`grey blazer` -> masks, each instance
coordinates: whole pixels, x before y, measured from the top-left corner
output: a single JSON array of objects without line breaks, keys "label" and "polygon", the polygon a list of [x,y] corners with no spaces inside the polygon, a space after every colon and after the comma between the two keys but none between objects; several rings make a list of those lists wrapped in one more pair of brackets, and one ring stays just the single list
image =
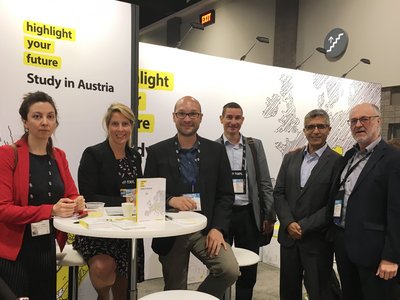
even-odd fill
[{"label": "grey blazer", "polygon": [[[257,154],[257,161],[259,166],[263,199],[264,215],[261,217],[261,205],[259,197],[253,155],[251,151],[246,137],[242,136],[246,147],[246,167],[248,179],[248,187],[249,199],[252,204],[256,223],[261,232],[262,221],[267,220],[274,220],[276,219],[273,207],[273,189],[267,161],[261,140],[253,138],[253,139]],[[215,141],[221,143],[221,137]]]}]

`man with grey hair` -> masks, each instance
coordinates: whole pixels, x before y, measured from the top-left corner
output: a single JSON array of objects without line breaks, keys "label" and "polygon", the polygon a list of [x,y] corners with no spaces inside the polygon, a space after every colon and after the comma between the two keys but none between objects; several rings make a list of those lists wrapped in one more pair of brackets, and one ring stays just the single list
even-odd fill
[{"label": "man with grey hair", "polygon": [[344,299],[360,299],[369,300],[382,299],[389,300],[400,299],[400,286],[396,277],[400,260],[400,202],[399,197],[400,175],[400,152],[387,144],[380,136],[381,120],[378,106],[368,103],[363,103],[351,108],[348,121],[352,135],[357,144],[345,154],[342,161],[341,170],[338,174],[329,211],[333,217],[334,246]]},{"label": "man with grey hair", "polygon": [[310,300],[319,300],[332,299],[332,290],[330,284],[330,280],[332,272],[333,254],[332,244],[325,239],[329,221],[326,210],[329,200],[330,190],[335,178],[335,167],[341,156],[335,152],[327,145],[326,140],[331,130],[329,116],[323,109],[316,109],[311,111],[305,116],[303,133],[308,141],[308,145],[288,153],[284,157],[277,179],[274,191],[274,202],[276,213],[280,222],[278,240],[280,244],[280,300],[302,300],[302,282],[303,278]]}]

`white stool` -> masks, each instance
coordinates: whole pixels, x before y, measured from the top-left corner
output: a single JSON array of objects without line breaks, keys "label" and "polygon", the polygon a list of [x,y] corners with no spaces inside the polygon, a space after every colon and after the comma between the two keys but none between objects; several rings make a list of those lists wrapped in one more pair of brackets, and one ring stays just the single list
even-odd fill
[{"label": "white stool", "polygon": [[153,293],[145,296],[139,299],[140,300],[158,300],[162,299],[163,300],[218,300],[218,298],[206,293],[190,290],[167,290],[169,291],[165,291]]},{"label": "white stool", "polygon": [[[232,247],[232,250],[235,256],[238,263],[239,267],[243,267],[253,265],[258,263],[259,261],[259,255],[249,250],[242,248],[240,248]],[[224,298],[226,300],[230,300],[231,298],[231,290],[232,286],[226,290]]]},{"label": "white stool", "polygon": [[66,244],[63,250],[63,252],[59,252],[59,248],[57,245],[56,260],[58,266],[69,266],[68,294],[68,300],[76,300],[78,297],[78,270],[80,266],[87,265],[83,258],[78,251],[74,250],[71,244]]}]

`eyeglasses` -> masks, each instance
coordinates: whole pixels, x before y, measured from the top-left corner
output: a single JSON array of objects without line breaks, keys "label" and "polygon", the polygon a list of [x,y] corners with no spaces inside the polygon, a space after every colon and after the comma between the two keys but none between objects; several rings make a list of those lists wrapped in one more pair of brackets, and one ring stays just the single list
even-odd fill
[{"label": "eyeglasses", "polygon": [[353,118],[349,120],[347,120],[348,125],[353,126],[355,126],[356,125],[358,121],[363,125],[365,125],[369,123],[372,117],[373,118],[380,117],[377,115],[374,116],[363,116],[359,118]]},{"label": "eyeglasses", "polygon": [[305,125],[304,127],[306,131],[314,131],[316,127],[317,128],[319,129],[317,130],[322,130],[327,128],[331,125],[325,124],[311,124],[309,125]]},{"label": "eyeglasses", "polygon": [[202,114],[198,112],[192,112],[188,113],[182,112],[177,112],[173,114],[175,115],[175,116],[180,119],[184,119],[187,115],[190,119],[194,119],[197,118]]}]

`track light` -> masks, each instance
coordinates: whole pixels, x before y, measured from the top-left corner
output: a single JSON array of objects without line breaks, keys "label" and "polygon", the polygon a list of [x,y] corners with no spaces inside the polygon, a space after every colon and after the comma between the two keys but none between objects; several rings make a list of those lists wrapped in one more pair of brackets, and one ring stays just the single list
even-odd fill
[{"label": "track light", "polygon": [[186,38],[191,31],[193,29],[204,30],[204,26],[202,24],[194,22],[192,22],[191,24],[190,22],[190,27],[188,31],[185,34],[181,40],[177,42],[176,48],[181,48],[182,43]]},{"label": "track light", "polygon": [[361,58],[359,62],[356,64],[354,66],[341,76],[343,78],[345,78],[348,74],[350,72],[362,62],[362,63],[370,65],[369,64],[371,63],[369,59],[365,58]]},{"label": "track light", "polygon": [[249,50],[239,59],[242,61],[243,61],[247,58],[246,57],[249,53],[254,47],[256,45],[257,41],[263,43],[269,43],[269,38],[261,36],[257,36],[256,39],[256,40]]},{"label": "track light", "polygon": [[[315,51],[313,52],[303,61],[298,65],[295,68],[296,70],[301,68],[302,65],[312,57],[315,53]],[[325,49],[321,47],[317,47],[315,50],[321,53],[326,54],[326,49]]]}]

